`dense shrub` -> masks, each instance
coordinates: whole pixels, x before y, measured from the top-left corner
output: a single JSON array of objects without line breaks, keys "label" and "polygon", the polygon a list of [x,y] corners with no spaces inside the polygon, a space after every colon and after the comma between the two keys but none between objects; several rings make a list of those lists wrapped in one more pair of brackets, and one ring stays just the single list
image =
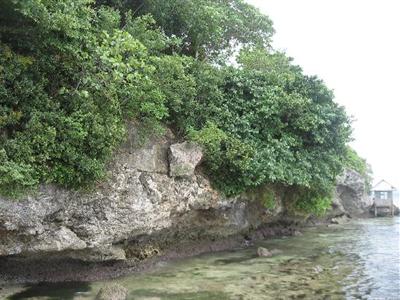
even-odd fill
[{"label": "dense shrub", "polygon": [[367,162],[366,160],[359,156],[357,152],[353,149],[351,147],[347,147],[347,150],[345,158],[345,167],[356,171],[364,178],[367,191],[369,191],[372,187],[372,171],[371,167]]},{"label": "dense shrub", "polygon": [[[129,1],[120,1],[122,7],[133,9],[138,14],[151,14],[168,36],[173,36],[179,38],[181,42],[180,46],[174,50],[182,54],[194,57],[201,60],[217,60],[226,59],[238,45],[258,45],[264,47],[268,47],[273,33],[272,22],[268,17],[262,14],[254,7],[248,4],[243,0],[133,0]],[[113,1],[106,1],[113,5]]]},{"label": "dense shrub", "polygon": [[135,118],[154,127],[168,114],[164,104],[165,96],[152,78],[155,70],[145,46],[126,31],[120,31],[120,14],[111,8],[101,7],[95,10],[87,0],[65,1],[3,1],[1,10],[0,79],[0,130],[1,134],[0,145],[1,156],[0,187],[3,193],[14,194],[20,190],[44,181],[70,186],[81,186],[101,178],[106,160],[124,137],[124,118]]},{"label": "dense shrub", "polygon": [[270,53],[258,50],[243,50],[239,58],[240,68],[230,67],[215,68],[197,64],[192,72],[197,81],[197,96],[179,107],[179,118],[174,119],[179,123],[179,128],[184,127],[190,138],[203,145],[206,152],[206,168],[215,185],[230,196],[267,183],[277,183],[295,187],[298,195],[296,208],[320,214],[328,207],[337,175],[341,174],[347,151],[346,144],[351,133],[350,122],[344,110],[333,101],[333,93],[317,78],[304,75],[299,67],[291,64],[290,60],[280,53]]},{"label": "dense shrub", "polygon": [[200,100],[195,102],[186,123],[193,138],[205,146],[209,158],[206,162],[211,170],[210,175],[221,189],[231,195],[267,182],[276,182],[309,187],[318,186],[319,190],[329,190],[342,168],[341,158],[347,153],[345,145],[350,133],[347,117],[343,109],[332,101],[332,93],[316,78],[304,76],[297,72],[279,79],[280,83],[267,72],[232,68],[227,68],[217,74],[223,79],[216,80],[217,88],[210,89],[206,97],[203,92]]},{"label": "dense shrub", "polygon": [[[206,155],[205,168],[214,184],[229,196],[267,184],[286,185],[298,191],[295,206],[299,209],[321,213],[327,207],[335,179],[345,165],[360,169],[361,165],[346,148],[350,133],[349,121],[343,109],[333,101],[333,93],[317,78],[304,75],[300,67],[293,65],[285,54],[272,50],[269,43],[273,32],[271,20],[242,0],[73,0],[69,1],[47,0],[8,0],[0,2],[0,193],[12,195],[46,181],[70,187],[81,187],[102,178],[105,164],[114,150],[124,138],[126,120],[134,120],[142,126],[144,135],[160,132],[165,125],[174,129],[178,135],[194,140],[203,145]],[[230,64],[236,51],[240,50],[234,65]]]}]

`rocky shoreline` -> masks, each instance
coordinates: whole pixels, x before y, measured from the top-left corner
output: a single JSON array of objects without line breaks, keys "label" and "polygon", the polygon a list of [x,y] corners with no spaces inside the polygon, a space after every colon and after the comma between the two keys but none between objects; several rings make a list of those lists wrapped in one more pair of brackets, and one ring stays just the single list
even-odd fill
[{"label": "rocky shoreline", "polygon": [[[91,191],[73,191],[47,185],[35,193],[18,200],[0,198],[0,283],[11,283],[73,281],[94,281],[148,270],[164,261],[196,255],[203,253],[245,247],[253,241],[275,236],[296,234],[298,228],[307,224],[327,224],[351,216],[357,216],[367,212],[370,205],[361,176],[354,171],[348,170],[339,178],[335,199],[327,216],[321,219],[312,218],[303,215],[295,216],[288,211],[286,203],[290,202],[291,190],[284,187],[265,187],[253,192],[230,198],[218,193],[199,169],[202,157],[201,149],[197,145],[178,141],[169,130],[165,135],[149,140],[143,144],[138,143],[137,131],[131,125],[126,143],[116,154],[108,169],[108,179],[100,183]],[[274,207],[265,207],[265,200],[273,195]]]},{"label": "rocky shoreline", "polygon": [[11,258],[0,258],[0,287],[15,284],[32,284],[42,282],[89,282],[115,278],[140,272],[145,272],[150,271],[166,262],[194,256],[206,253],[237,249],[248,247],[258,240],[282,236],[292,236],[300,234],[298,226],[278,224],[264,226],[248,234],[239,234],[218,240],[205,239],[193,241],[187,241],[180,243],[175,243],[168,248],[164,249],[162,254],[152,256],[139,261],[135,259],[129,259],[121,261],[97,262],[83,262],[80,260],[54,257],[40,258],[23,258],[19,257]]}]

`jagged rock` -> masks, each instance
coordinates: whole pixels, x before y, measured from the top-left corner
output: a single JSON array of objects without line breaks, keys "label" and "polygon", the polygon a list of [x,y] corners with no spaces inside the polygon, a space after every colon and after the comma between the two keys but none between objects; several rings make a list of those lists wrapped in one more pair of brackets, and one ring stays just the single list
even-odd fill
[{"label": "jagged rock", "polygon": [[196,167],[201,160],[203,155],[201,147],[196,144],[188,142],[183,142],[183,143],[171,145],[169,153],[169,166],[170,168],[169,173],[171,177],[189,177],[194,175],[194,171]]},{"label": "jagged rock", "polygon": [[151,139],[145,139],[139,135],[137,128],[130,124],[128,124],[128,138],[121,148],[121,149],[124,154],[124,160],[130,167],[142,172],[165,174],[167,175],[169,169],[167,156],[170,143],[174,140],[174,136],[171,131],[167,129],[164,135],[152,137]]},{"label": "jagged rock", "polygon": [[110,284],[100,289],[100,290],[96,297],[96,300],[126,300],[128,295],[128,290],[124,287],[118,284]]},{"label": "jagged rock", "polygon": [[332,206],[332,213],[339,215],[347,214],[356,216],[364,214],[368,212],[372,204],[372,200],[367,194],[366,189],[365,180],[360,174],[353,170],[347,169],[337,180],[336,194]]}]

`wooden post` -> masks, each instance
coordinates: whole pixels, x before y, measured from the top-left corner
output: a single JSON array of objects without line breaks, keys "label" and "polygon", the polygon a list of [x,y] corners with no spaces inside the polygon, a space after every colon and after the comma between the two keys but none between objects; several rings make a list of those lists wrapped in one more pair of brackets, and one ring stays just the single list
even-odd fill
[{"label": "wooden post", "polygon": [[391,201],[391,215],[393,218],[394,214],[394,209],[393,198]]}]

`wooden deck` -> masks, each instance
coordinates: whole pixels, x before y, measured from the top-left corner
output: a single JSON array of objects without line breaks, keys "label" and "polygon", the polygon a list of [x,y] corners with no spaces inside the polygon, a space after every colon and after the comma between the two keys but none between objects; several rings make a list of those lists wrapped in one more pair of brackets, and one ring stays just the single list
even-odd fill
[{"label": "wooden deck", "polygon": [[376,218],[379,215],[385,214],[389,214],[392,216],[394,216],[394,204],[392,199],[374,199],[374,213]]}]

